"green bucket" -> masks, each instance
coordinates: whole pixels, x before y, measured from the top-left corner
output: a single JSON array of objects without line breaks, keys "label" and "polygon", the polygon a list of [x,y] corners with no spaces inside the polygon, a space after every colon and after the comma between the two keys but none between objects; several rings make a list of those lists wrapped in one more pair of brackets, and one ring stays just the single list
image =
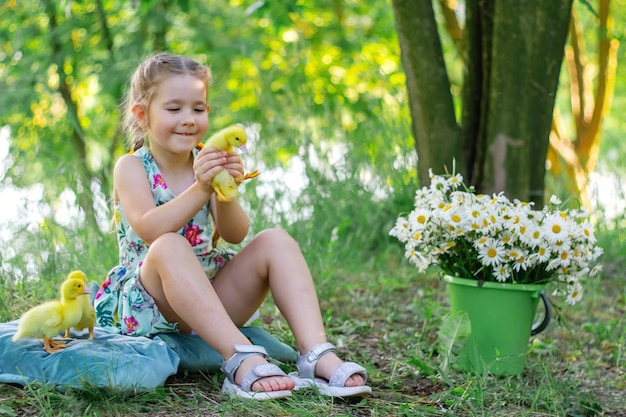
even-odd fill
[{"label": "green bucket", "polygon": [[[551,307],[542,285],[501,283],[459,278],[445,275],[444,280],[448,283],[451,311],[455,313],[467,313],[471,327],[471,331],[458,357],[455,368],[465,371],[474,371],[480,373],[487,371],[494,375],[520,375],[524,369],[530,336],[539,333],[547,327],[551,317]],[[539,299],[543,301],[545,314],[540,324],[533,326]]]}]

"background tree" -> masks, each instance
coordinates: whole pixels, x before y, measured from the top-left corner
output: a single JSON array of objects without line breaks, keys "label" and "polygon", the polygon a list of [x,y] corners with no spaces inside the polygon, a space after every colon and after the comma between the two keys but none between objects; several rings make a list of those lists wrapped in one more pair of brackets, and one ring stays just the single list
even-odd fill
[{"label": "background tree", "polygon": [[403,62],[406,72],[413,126],[419,160],[420,182],[427,182],[428,169],[441,172],[452,167],[452,160],[456,161],[457,170],[481,191],[489,193],[503,191],[516,198],[543,203],[545,163],[553,110],[572,4],[571,0],[548,2],[521,2],[513,0],[466,1],[463,40],[463,93],[457,117],[444,59],[431,2],[415,2],[408,0],[393,0]]},{"label": "background tree", "polygon": [[[575,8],[569,27],[569,40],[565,50],[566,74],[562,77],[564,85],[569,84],[569,111],[565,113],[555,108],[548,155],[549,169],[553,175],[565,183],[569,193],[580,201],[585,208],[592,210],[591,174],[596,170],[602,135],[602,122],[608,116],[615,83],[619,42],[614,33],[614,19],[611,13],[609,0],[599,0],[597,13],[577,13]],[[566,122],[568,114],[573,122]],[[589,55],[595,54],[598,58],[592,59]],[[598,22],[589,24],[590,20]]]}]

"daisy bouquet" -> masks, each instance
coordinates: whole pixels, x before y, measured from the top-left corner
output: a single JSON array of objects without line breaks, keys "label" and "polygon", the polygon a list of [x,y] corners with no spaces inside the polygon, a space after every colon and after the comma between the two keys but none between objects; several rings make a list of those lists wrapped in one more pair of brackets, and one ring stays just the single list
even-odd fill
[{"label": "daisy bouquet", "polygon": [[405,245],[405,256],[422,272],[431,266],[438,266],[443,273],[454,276],[479,280],[525,284],[556,284],[556,295],[566,296],[566,303],[574,304],[582,299],[583,289],[581,282],[583,278],[596,275],[601,268],[595,262],[603,252],[596,244],[594,229],[587,212],[580,210],[567,210],[560,208],[562,203],[554,195],[550,200],[549,204],[541,210],[533,210],[533,204],[517,200],[511,201],[502,193],[491,195],[477,195],[473,188],[465,186],[461,174],[442,176],[434,175],[430,171],[430,187],[423,187],[416,192],[414,208],[407,216],[400,216],[389,233]]}]

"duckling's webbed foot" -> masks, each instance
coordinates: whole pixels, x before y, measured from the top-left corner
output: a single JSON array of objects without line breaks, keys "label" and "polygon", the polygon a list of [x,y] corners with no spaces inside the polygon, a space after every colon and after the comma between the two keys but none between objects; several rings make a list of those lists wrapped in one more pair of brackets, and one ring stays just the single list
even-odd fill
[{"label": "duckling's webbed foot", "polygon": [[65,348],[68,345],[64,342],[54,341],[55,340],[51,339],[44,338],[44,350],[49,353],[52,354],[57,352]]}]

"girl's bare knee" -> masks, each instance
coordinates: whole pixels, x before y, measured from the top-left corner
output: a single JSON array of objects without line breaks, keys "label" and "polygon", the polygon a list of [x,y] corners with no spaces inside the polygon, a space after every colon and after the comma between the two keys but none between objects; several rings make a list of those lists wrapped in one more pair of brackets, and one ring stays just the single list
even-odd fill
[{"label": "girl's bare knee", "polygon": [[162,254],[164,255],[171,254],[174,249],[179,249],[181,245],[185,245],[189,246],[187,239],[183,236],[177,233],[169,232],[171,233],[166,233],[160,236],[150,244],[149,252],[154,253]]},{"label": "girl's bare knee", "polygon": [[[165,233],[152,242],[144,259],[142,270],[152,275],[158,276],[159,280],[163,279],[163,271],[171,268],[175,265],[180,264],[182,258],[186,256],[195,256],[193,249],[185,237],[176,233]],[[142,277],[147,274],[142,273]],[[186,249],[189,253],[185,254]]]},{"label": "girl's bare knee", "polygon": [[298,246],[298,244],[285,230],[278,228],[270,228],[262,231],[257,234],[255,238],[266,244],[274,246],[287,244],[292,245]]}]

